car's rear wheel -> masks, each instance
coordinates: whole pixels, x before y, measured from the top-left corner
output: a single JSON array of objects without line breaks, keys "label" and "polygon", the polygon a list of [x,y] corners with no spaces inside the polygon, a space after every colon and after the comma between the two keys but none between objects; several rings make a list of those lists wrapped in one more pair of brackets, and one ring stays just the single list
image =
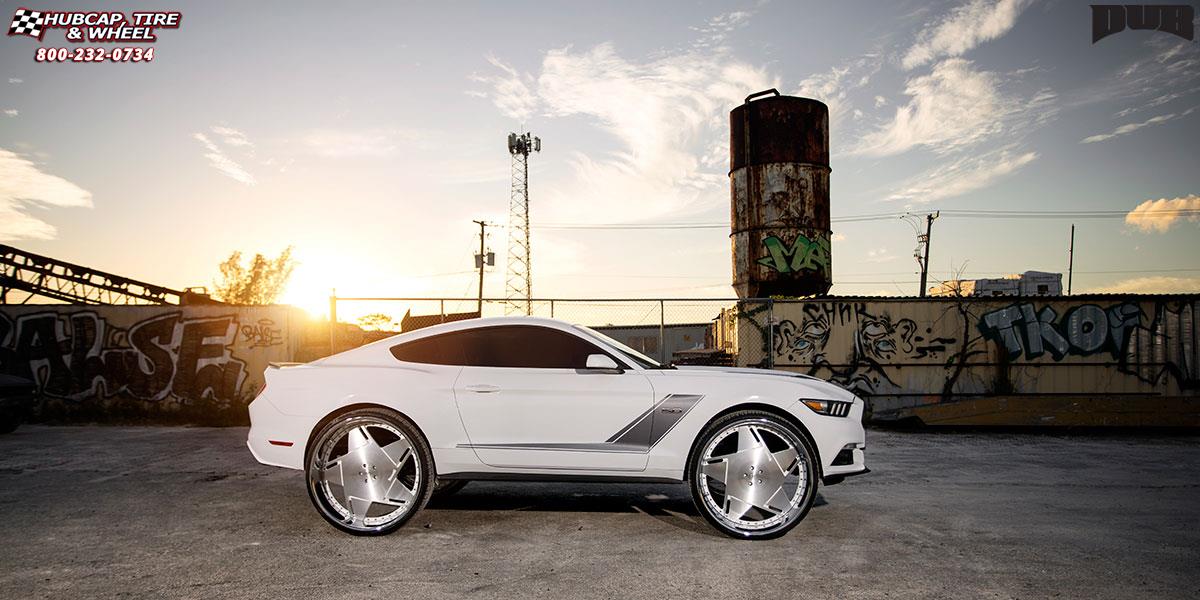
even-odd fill
[{"label": "car's rear wheel", "polygon": [[309,496],[319,513],[339,530],[358,535],[380,535],[389,533],[400,527],[427,503],[434,487],[435,476],[431,452],[425,439],[412,423],[394,411],[373,408],[354,411],[341,416],[322,427],[310,445],[307,458],[307,475]]},{"label": "car's rear wheel", "polygon": [[803,519],[812,505],[817,487],[815,455],[805,436],[786,420],[768,412],[749,410],[732,413],[714,421],[699,436],[692,454],[689,477],[695,504],[703,516],[720,531],[732,537],[743,539],[769,539],[783,535]]}]

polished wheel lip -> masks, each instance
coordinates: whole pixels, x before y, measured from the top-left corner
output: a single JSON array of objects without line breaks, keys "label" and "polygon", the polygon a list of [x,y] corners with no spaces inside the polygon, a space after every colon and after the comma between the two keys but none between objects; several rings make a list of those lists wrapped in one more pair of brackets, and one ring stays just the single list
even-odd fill
[{"label": "polished wheel lip", "polygon": [[[764,532],[786,526],[799,515],[810,484],[808,459],[798,436],[770,419],[756,417],[737,420],[724,427],[710,439],[699,454],[694,468],[703,504],[709,514],[727,528],[748,533]],[[732,435],[738,435],[738,452],[713,456],[714,449]],[[764,430],[788,445],[784,450],[770,452],[760,435]],[[726,483],[725,503],[718,503],[714,497],[710,479]],[[775,515],[755,521],[743,518],[752,507]],[[793,493],[787,494],[783,483],[796,486]],[[766,492],[754,491],[754,484],[766,485]],[[780,500],[786,500],[786,504],[780,505]],[[785,481],[789,476],[795,479]]]},{"label": "polished wheel lip", "polygon": [[[320,498],[319,507],[328,518],[351,531],[370,533],[378,532],[402,519],[412,511],[422,492],[422,464],[412,439],[394,424],[380,417],[365,415],[346,418],[329,429],[317,440],[308,470],[309,486]],[[371,433],[372,429],[386,430],[398,439],[381,448]],[[411,463],[414,484],[411,488],[395,477]],[[366,516],[371,507],[379,504],[395,506],[395,510],[372,517]],[[347,439],[347,453],[337,457],[329,456],[342,439]],[[363,483],[346,486],[346,477],[364,477]],[[334,487],[342,489],[345,502],[335,493]],[[346,461],[355,454],[353,467]],[[351,497],[351,492],[357,493],[360,497]]]}]

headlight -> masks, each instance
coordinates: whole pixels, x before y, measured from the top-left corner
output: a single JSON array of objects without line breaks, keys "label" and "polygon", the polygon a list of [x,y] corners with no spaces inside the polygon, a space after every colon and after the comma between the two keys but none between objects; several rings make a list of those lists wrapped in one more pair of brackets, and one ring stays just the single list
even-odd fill
[{"label": "headlight", "polygon": [[841,417],[846,417],[849,413],[853,403],[849,402],[829,400],[807,399],[801,399],[802,403],[815,412],[822,415]]}]

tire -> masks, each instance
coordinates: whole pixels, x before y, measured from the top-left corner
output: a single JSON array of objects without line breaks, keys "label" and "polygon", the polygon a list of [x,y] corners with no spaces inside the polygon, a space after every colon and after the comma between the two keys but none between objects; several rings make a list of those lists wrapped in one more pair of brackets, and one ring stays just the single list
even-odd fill
[{"label": "tire", "polygon": [[453,495],[465,487],[469,482],[469,480],[438,479],[434,487],[431,498],[431,502],[439,502]]},{"label": "tire", "polygon": [[315,435],[306,455],[306,472],[309,496],[318,512],[337,529],[355,535],[385,535],[398,529],[425,506],[433,492],[436,475],[429,445],[415,425],[394,411],[380,408],[366,408],[346,413],[326,424]]},{"label": "tire", "polygon": [[769,412],[754,410],[744,410],[720,417],[708,425],[697,438],[689,459],[688,476],[695,505],[704,518],[719,531],[734,538],[759,540],[780,537],[792,529],[806,516],[814,501],[817,488],[816,454],[806,436],[787,420]]}]

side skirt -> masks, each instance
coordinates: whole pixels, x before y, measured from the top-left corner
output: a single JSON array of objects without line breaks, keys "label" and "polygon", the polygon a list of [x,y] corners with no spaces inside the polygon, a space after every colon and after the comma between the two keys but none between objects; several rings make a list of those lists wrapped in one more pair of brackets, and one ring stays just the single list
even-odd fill
[{"label": "side skirt", "polygon": [[459,472],[438,475],[438,479],[457,480],[532,482],[570,482],[593,483],[641,483],[674,484],[684,483],[681,479],[654,477],[595,475],[562,474],[518,473],[477,472]]}]

